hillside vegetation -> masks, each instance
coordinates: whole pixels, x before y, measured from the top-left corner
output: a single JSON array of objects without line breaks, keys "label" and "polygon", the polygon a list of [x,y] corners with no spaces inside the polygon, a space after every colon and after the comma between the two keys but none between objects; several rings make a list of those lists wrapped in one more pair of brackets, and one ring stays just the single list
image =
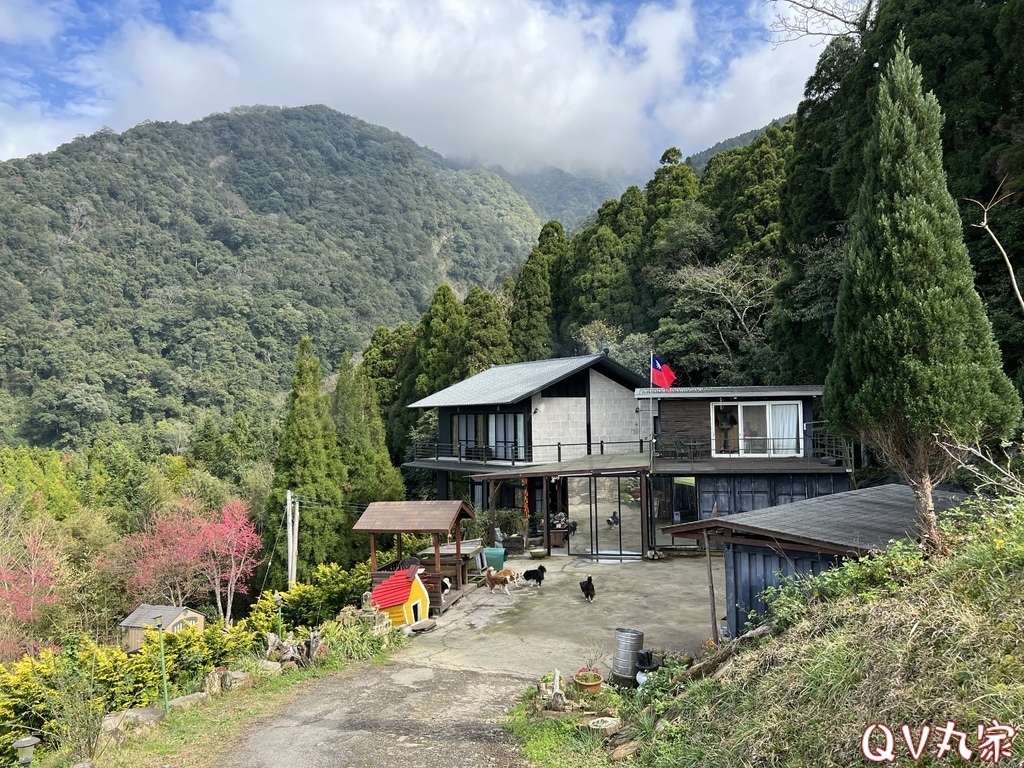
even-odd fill
[{"label": "hillside vegetation", "polygon": [[526,200],[496,173],[477,167],[456,167],[398,134],[320,106],[287,109],[253,107],[211,116],[192,124],[146,123],[119,135],[109,131],[81,137],[51,153],[0,163],[0,437],[8,443],[26,439],[37,444],[82,445],[104,425],[179,419],[198,408],[224,412],[253,407],[287,387],[298,339],[312,334],[318,352],[333,367],[345,350],[357,352],[375,326],[418,318],[436,285],[446,280],[464,291],[514,272],[535,240],[541,224]]}]

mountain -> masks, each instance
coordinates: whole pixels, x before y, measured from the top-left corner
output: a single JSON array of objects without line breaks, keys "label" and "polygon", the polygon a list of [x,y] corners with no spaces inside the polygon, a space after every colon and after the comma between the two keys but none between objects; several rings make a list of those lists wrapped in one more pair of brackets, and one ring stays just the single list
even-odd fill
[{"label": "mountain", "polygon": [[766,126],[746,132],[737,136],[721,141],[709,148],[689,156],[685,159],[685,163],[691,166],[698,175],[702,175],[712,156],[728,149],[747,146],[770,127],[782,128],[794,115],[793,114],[774,120]]},{"label": "mountain", "polygon": [[556,220],[562,223],[567,231],[576,231],[605,201],[619,198],[630,184],[642,186],[642,182],[618,178],[606,177],[577,176],[557,168],[548,167],[539,171],[529,172],[509,173],[500,168],[494,169],[526,198],[542,220]]},{"label": "mountain", "polygon": [[120,134],[107,130],[75,140],[50,153],[0,163],[0,426],[0,441],[66,445],[81,443],[109,425],[190,418],[197,411],[254,408],[287,386],[298,338],[312,333],[318,356],[332,369],[345,351],[358,351],[376,326],[417,320],[442,280],[463,291],[476,284],[491,284],[516,270],[536,240],[541,222],[523,195],[498,174],[480,167],[459,167],[401,135],[318,105],[287,109],[257,106],[237,109],[192,123],[145,123]]}]

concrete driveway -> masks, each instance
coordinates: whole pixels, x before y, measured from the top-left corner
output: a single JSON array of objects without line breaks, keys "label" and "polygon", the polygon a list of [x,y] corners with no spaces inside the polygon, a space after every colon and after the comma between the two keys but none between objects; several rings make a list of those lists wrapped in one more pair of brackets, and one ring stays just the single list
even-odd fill
[{"label": "concrete driveway", "polygon": [[[218,763],[218,768],[374,768],[398,764],[406,768],[478,768],[489,765],[516,768],[529,767],[503,732],[499,721],[520,694],[543,674],[557,668],[570,675],[595,655],[607,678],[611,670],[618,626],[643,631],[645,648],[694,653],[711,634],[705,559],[675,557],[653,562],[599,562],[553,557],[538,561],[521,557],[505,564],[520,571],[543,563],[548,569],[543,587],[530,586],[492,594],[485,587],[472,590],[438,620],[436,629],[414,637],[387,665],[364,663],[310,684],[289,710],[261,719]],[[724,613],[724,575],[721,558],[713,558],[719,617]],[[585,602],[578,582],[592,574],[597,593],[594,603]]]},{"label": "concrete driveway", "polygon": [[[533,560],[529,556],[507,560],[505,565],[520,572],[543,564],[547,569],[542,588],[531,584],[510,590],[510,595],[477,587],[439,618],[437,628],[414,639],[399,658],[428,665],[517,674],[535,678],[556,668],[571,674],[588,660],[595,661],[609,679],[615,650],[617,628],[637,629],[644,633],[644,648],[695,653],[712,634],[705,558],[701,557],[672,557],[654,561],[625,562],[556,557]],[[723,559],[715,556],[712,560],[719,620],[725,614]],[[578,584],[592,574],[596,590],[595,602],[587,603]]]}]

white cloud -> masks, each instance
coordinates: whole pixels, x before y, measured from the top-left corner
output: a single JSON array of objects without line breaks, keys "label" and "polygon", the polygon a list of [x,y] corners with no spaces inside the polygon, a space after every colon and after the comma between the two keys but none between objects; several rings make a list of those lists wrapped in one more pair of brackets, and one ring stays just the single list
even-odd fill
[{"label": "white cloud", "polygon": [[32,0],[0,0],[0,42],[17,44],[36,43],[47,43],[62,27],[61,17],[62,13],[61,3],[37,3]]},{"label": "white cloud", "polygon": [[[16,118],[0,129],[0,150],[5,156],[52,149],[55,133],[105,125],[121,131],[145,119],[190,121],[237,105],[258,103],[289,106],[319,103],[400,132],[440,152],[495,162],[511,167],[550,164],[570,169],[598,168],[649,171],[666,146],[677,145],[687,154],[794,110],[817,53],[810,55],[798,44],[773,50],[768,42],[746,41],[738,47],[698,38],[699,22],[689,1],[641,5],[624,30],[617,28],[610,7],[571,2],[559,9],[539,0],[294,0],[222,0],[213,10],[193,17],[194,24],[183,38],[137,14],[92,50],[70,58],[72,73],[65,79],[81,92],[54,118],[47,104],[26,102],[5,109]],[[685,83],[692,59],[710,60],[733,47],[743,52],[725,65],[713,91]]]}]

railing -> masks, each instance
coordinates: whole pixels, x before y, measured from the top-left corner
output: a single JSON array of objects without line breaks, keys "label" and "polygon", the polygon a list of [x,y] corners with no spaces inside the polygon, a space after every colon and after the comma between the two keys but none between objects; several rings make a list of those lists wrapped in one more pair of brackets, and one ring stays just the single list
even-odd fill
[{"label": "railing", "polygon": [[815,462],[853,467],[853,446],[842,437],[825,433],[808,438],[801,436],[781,438],[769,438],[757,436],[742,437],[728,442],[715,443],[711,437],[695,436],[662,436],[656,442],[655,457],[663,460],[693,463],[715,459],[801,459],[809,463]]},{"label": "railing", "polygon": [[618,454],[643,452],[649,448],[651,442],[644,440],[629,441],[598,441],[590,443],[557,443],[548,445],[524,446],[517,443],[497,443],[493,445],[479,445],[471,441],[460,441],[456,443],[418,442],[414,443],[410,452],[410,460],[435,460],[439,462],[467,462],[504,465],[551,463],[581,458],[588,455]]}]

